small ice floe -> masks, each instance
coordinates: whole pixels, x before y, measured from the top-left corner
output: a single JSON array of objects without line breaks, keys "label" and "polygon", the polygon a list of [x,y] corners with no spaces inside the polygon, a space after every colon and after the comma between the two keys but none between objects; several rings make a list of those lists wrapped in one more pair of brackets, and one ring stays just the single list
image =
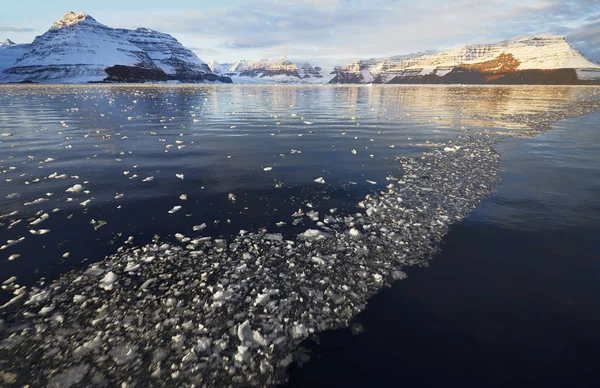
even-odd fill
[{"label": "small ice floe", "polygon": [[113,289],[114,284],[116,281],[118,277],[117,276],[114,272],[110,271],[101,279],[99,283],[99,287],[107,291],[109,291]]},{"label": "small ice floe", "polygon": [[456,146],[452,147],[446,147],[444,148],[444,152],[454,152],[458,151],[461,147],[459,146]]},{"label": "small ice floe", "polygon": [[286,222],[280,221],[281,222],[277,222],[276,225],[276,226],[281,227],[287,224],[286,223]]},{"label": "small ice floe", "polygon": [[54,311],[55,307],[56,306],[47,306],[42,308],[41,308],[39,312],[38,311],[38,315],[43,315],[41,316],[47,315]]},{"label": "small ice floe", "polygon": [[65,192],[77,193],[81,191],[83,188],[83,186],[79,184],[76,184],[66,190]]},{"label": "small ice floe", "polygon": [[13,199],[19,197],[19,194],[17,193],[10,193],[6,195],[6,198],[9,199]]},{"label": "small ice floe", "polygon": [[200,231],[204,230],[207,226],[206,223],[203,223],[200,225],[193,226],[193,231]]},{"label": "small ice floe", "polygon": [[123,197],[125,195],[121,193],[122,194],[116,194],[114,198],[115,199],[119,199]]},{"label": "small ice floe", "polygon": [[94,219],[93,218],[90,222],[90,224],[94,225],[94,230],[98,230],[99,229],[103,226],[107,224],[107,222],[102,220],[97,221]]},{"label": "small ice floe", "polygon": [[127,170],[122,173],[125,175],[127,175],[131,172]]},{"label": "small ice floe", "polygon": [[232,193],[229,193],[228,196],[228,200],[232,201],[233,202],[237,201],[236,200],[236,196]]},{"label": "small ice floe", "polygon": [[237,333],[238,337],[242,343],[252,346],[262,345],[262,346],[266,345],[266,342],[258,331],[254,331],[251,329],[248,319],[238,326]]},{"label": "small ice floe", "polygon": [[187,200],[187,194],[181,194],[179,197],[180,200]]},{"label": "small ice floe", "polygon": [[6,133],[2,133],[1,136],[4,137],[10,137],[14,135],[12,133],[4,132]]},{"label": "small ice floe", "polygon": [[352,148],[351,153],[355,155],[357,154],[357,151],[354,149],[353,150]]},{"label": "small ice floe", "polygon": [[128,262],[124,270],[126,272],[131,272],[135,271],[140,268],[140,264],[139,264],[132,261]]},{"label": "small ice floe", "polygon": [[85,207],[92,201],[89,199],[86,200],[80,203],[80,205]]},{"label": "small ice floe", "polygon": [[57,172],[53,172],[55,173],[49,175],[48,178],[51,179],[64,179],[68,178],[67,174],[60,174],[60,176]]},{"label": "small ice floe", "polygon": [[356,228],[351,228],[348,233],[349,233],[350,236],[356,238],[361,236],[360,230],[359,232]]},{"label": "small ice floe", "polygon": [[27,202],[23,204],[26,206],[35,205],[45,202],[49,201],[49,199],[45,198],[39,198],[31,202]]},{"label": "small ice floe", "polygon": [[366,180],[366,182],[374,185],[378,183],[377,182],[370,180]]},{"label": "small ice floe", "polygon": [[224,289],[226,290],[220,290],[214,293],[213,296],[213,300],[218,301],[227,300],[225,299],[230,299],[233,294],[233,291],[229,289]]},{"label": "small ice floe", "polygon": [[324,181],[323,177],[320,177],[314,180],[314,182],[318,183],[323,184],[325,183],[325,179]]},{"label": "small ice floe", "polygon": [[13,254],[8,257],[8,261],[12,261],[22,256],[19,254]]},{"label": "small ice floe", "polygon": [[313,221],[318,221],[319,219],[319,212],[313,211],[309,211],[311,212],[307,212],[306,215],[307,216]]},{"label": "small ice floe", "polygon": [[7,243],[4,245],[0,246],[0,250],[3,250],[7,248],[17,244],[25,240],[25,237],[20,237],[19,239],[15,240],[7,240]]},{"label": "small ice floe", "polygon": [[18,214],[18,211],[13,211],[13,212],[1,215],[0,214],[0,219],[14,216],[14,215]]},{"label": "small ice floe", "polygon": [[9,285],[13,283],[17,280],[17,277],[15,276],[13,276],[9,278],[2,283],[2,285]]},{"label": "small ice floe", "polygon": [[149,182],[154,180],[154,177],[153,176],[149,176],[149,177],[143,179],[142,182]]},{"label": "small ice floe", "polygon": [[264,166],[263,171],[269,172],[267,171],[272,171],[272,167],[265,167]]},{"label": "small ice floe", "polygon": [[182,180],[184,179],[184,174],[176,174],[176,177]]},{"label": "small ice floe", "polygon": [[320,240],[329,237],[329,234],[320,230],[316,229],[307,229],[306,231],[300,234],[299,233],[299,238],[307,241],[311,241]]},{"label": "small ice floe", "polygon": [[44,213],[44,214],[35,220],[30,223],[30,225],[36,225],[40,223],[49,218],[49,215],[46,213]]},{"label": "small ice floe", "polygon": [[304,121],[304,124],[308,125],[312,125],[314,123],[309,121]]},{"label": "small ice floe", "polygon": [[173,214],[180,210],[183,207],[181,206],[175,206],[170,210],[168,212],[169,214]]},{"label": "small ice floe", "polygon": [[48,229],[43,229],[35,230],[31,229],[33,230],[29,230],[30,233],[34,235],[43,235],[48,233],[52,230]]},{"label": "small ice floe", "polygon": [[62,256],[62,258],[68,258],[70,256],[70,252],[65,252]]}]

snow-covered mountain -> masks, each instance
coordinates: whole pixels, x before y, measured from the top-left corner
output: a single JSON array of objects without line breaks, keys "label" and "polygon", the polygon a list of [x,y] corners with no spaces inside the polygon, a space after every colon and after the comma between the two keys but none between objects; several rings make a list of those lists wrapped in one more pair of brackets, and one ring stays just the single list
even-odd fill
[{"label": "snow-covered mountain", "polygon": [[29,45],[25,44],[17,44],[9,39],[4,40],[6,41],[0,43],[0,74],[5,69],[12,66],[18,58],[22,57]]},{"label": "snow-covered mountain", "polygon": [[[143,28],[134,30],[122,29],[114,29],[98,22],[92,17],[83,12],[77,13],[69,12],[60,20],[54,23],[46,33],[36,37],[30,45],[8,46],[9,50],[0,50],[0,64],[4,63],[0,73],[0,82],[17,82],[28,80],[39,82],[65,82],[72,83],[105,81],[122,82],[165,81],[173,80],[184,82],[232,82],[229,78],[216,74],[190,50],[186,48],[170,35]],[[21,55],[14,52],[14,47],[24,46]]]},{"label": "snow-covered mountain", "polygon": [[576,84],[600,82],[600,66],[587,59],[579,52],[570,46],[563,37],[548,35],[501,41],[495,44],[471,45],[438,53],[427,52],[410,55],[376,59],[363,60],[333,69],[334,78],[329,83],[483,83],[516,84],[524,83],[537,84]]},{"label": "snow-covered mountain", "polygon": [[308,63],[295,63],[285,58],[273,60],[263,59],[257,61],[239,60],[233,64],[225,74],[231,77],[234,83],[327,83],[330,77],[325,77],[320,73],[321,67],[314,67]]}]

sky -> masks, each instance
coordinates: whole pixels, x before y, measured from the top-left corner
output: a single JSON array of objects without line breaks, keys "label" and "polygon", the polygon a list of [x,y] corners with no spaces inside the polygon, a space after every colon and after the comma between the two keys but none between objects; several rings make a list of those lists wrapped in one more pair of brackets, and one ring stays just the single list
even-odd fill
[{"label": "sky", "polygon": [[444,50],[467,44],[488,43],[521,36],[549,33],[565,36],[574,47],[596,62],[600,62],[600,0],[518,0],[459,0],[447,1],[421,0],[417,1],[391,0],[262,0],[255,1],[130,0],[75,1],[66,0],[26,0],[5,2],[0,13],[0,41],[9,38],[18,43],[27,43],[46,31],[55,20],[59,20],[67,11],[86,12],[100,22],[112,27],[129,28],[146,27],[171,34],[204,60],[213,59],[221,63],[234,62],[239,59],[281,58],[285,56],[292,60],[309,61],[314,65],[329,66],[344,64],[355,59],[405,54],[428,50]]}]

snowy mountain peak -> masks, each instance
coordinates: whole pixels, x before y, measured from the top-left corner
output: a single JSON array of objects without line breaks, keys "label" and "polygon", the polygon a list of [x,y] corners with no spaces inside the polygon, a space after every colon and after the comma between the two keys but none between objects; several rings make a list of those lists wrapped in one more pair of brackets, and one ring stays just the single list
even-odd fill
[{"label": "snowy mountain peak", "polygon": [[100,24],[91,16],[84,12],[80,12],[76,13],[71,11],[65,14],[62,19],[57,21],[52,24],[51,29],[57,29],[82,23],[91,24]]},{"label": "snowy mountain peak", "polygon": [[2,45],[11,46],[17,44],[9,39],[6,39],[3,43],[2,41]]}]

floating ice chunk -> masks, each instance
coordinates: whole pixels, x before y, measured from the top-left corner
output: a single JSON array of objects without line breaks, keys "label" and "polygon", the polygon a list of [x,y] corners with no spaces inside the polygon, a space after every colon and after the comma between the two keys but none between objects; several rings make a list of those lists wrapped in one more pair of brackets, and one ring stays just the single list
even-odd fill
[{"label": "floating ice chunk", "polygon": [[232,201],[233,202],[237,201],[236,200],[236,196],[232,193],[229,193],[228,196],[228,200]]},{"label": "floating ice chunk", "polygon": [[56,306],[46,306],[39,310],[38,315],[47,315],[53,311],[54,311],[55,307]]},{"label": "floating ice chunk", "polygon": [[312,258],[311,256],[311,261],[319,265],[324,265],[325,263],[325,262],[322,258],[317,256],[313,256]]},{"label": "floating ice chunk", "polygon": [[117,276],[114,272],[110,271],[101,279],[99,283],[99,287],[107,291],[113,290],[113,286],[116,281],[118,277]]},{"label": "floating ice chunk", "polygon": [[39,198],[31,202],[27,202],[23,204],[26,206],[35,205],[45,202],[49,201],[49,199],[45,198]]},{"label": "floating ice chunk", "polygon": [[176,174],[176,177],[183,180],[184,178],[184,174]]},{"label": "floating ice chunk", "polygon": [[13,199],[19,197],[19,194],[17,193],[10,193],[6,195],[6,198],[9,199]]},{"label": "floating ice chunk", "polygon": [[149,182],[155,179],[154,178],[153,176],[149,176],[149,177],[143,179],[142,182]]},{"label": "floating ice chunk", "polygon": [[215,301],[219,301],[223,300],[228,299],[233,295],[233,291],[229,289],[224,289],[226,290],[220,290],[213,294],[213,298]]},{"label": "floating ice chunk", "polygon": [[4,137],[9,137],[14,135],[12,133],[4,132],[6,133],[2,133],[1,136]]},{"label": "floating ice chunk", "polygon": [[200,231],[204,230],[207,226],[206,223],[203,223],[200,225],[193,226],[193,231]]},{"label": "floating ice chunk", "polygon": [[377,182],[370,180],[366,180],[366,182],[374,185],[378,183]]},{"label": "floating ice chunk", "polygon": [[13,212],[1,215],[0,214],[0,219],[14,216],[14,215],[18,214],[18,211],[13,211]]},{"label": "floating ice chunk", "polygon": [[140,268],[140,264],[138,264],[134,262],[128,262],[124,270],[126,272],[131,272],[135,271]]},{"label": "floating ice chunk", "polygon": [[319,212],[313,211],[311,211],[306,213],[306,215],[313,221],[318,221],[319,219]]},{"label": "floating ice chunk", "polygon": [[46,229],[41,229],[37,230],[29,230],[30,233],[34,235],[42,235],[50,232],[52,230]]},{"label": "floating ice chunk", "polygon": [[265,240],[276,241],[283,241],[283,238],[282,234],[278,233],[268,233],[264,235]]},{"label": "floating ice chunk", "polygon": [[62,258],[68,258],[70,256],[70,252],[65,252],[62,256]]},{"label": "floating ice chunk", "polygon": [[351,228],[349,231],[349,235],[352,237],[358,237],[362,234],[355,228]]},{"label": "floating ice chunk", "polygon": [[187,200],[187,194],[181,194],[179,198],[181,200]]},{"label": "floating ice chunk", "polygon": [[45,213],[37,219],[31,222],[30,225],[36,225],[40,223],[49,218],[49,215],[46,213]]},{"label": "floating ice chunk", "polygon": [[325,179],[324,181],[323,177],[320,177],[314,180],[314,182],[318,183],[323,184],[325,183]]},{"label": "floating ice chunk", "polygon": [[50,291],[47,290],[43,290],[30,295],[29,299],[23,304],[27,305],[34,304],[38,304],[45,301],[46,300],[50,297]]},{"label": "floating ice chunk", "polygon": [[80,205],[85,207],[92,201],[89,199],[86,200],[80,203]]},{"label": "floating ice chunk", "polygon": [[351,153],[355,155],[357,154],[357,151],[354,149],[353,150],[352,148]]},{"label": "floating ice chunk", "polygon": [[173,214],[178,211],[183,207],[181,206],[175,206],[170,210],[168,212],[169,214]]},{"label": "floating ice chunk", "polygon": [[290,331],[291,331],[291,334],[294,339],[304,338],[304,337],[308,336],[308,329],[302,324],[297,324],[292,327]]},{"label": "floating ice chunk", "polygon": [[308,125],[312,125],[314,123],[309,121],[304,121],[304,124]]},{"label": "floating ice chunk", "polygon": [[248,344],[252,346],[255,345],[266,345],[266,342],[258,331],[254,331],[251,329],[248,319],[238,326],[237,333],[238,337],[242,343]]},{"label": "floating ice chunk", "polygon": [[4,285],[8,285],[14,283],[17,279],[17,277],[15,276],[13,276],[9,278],[2,283]]},{"label": "floating ice chunk", "polygon": [[299,238],[304,240],[311,241],[323,239],[329,237],[329,234],[320,230],[314,229],[307,229],[307,230],[299,235]]},{"label": "floating ice chunk", "polygon": [[263,170],[264,171],[269,172],[267,171],[272,171],[272,167],[267,167],[263,168]]},{"label": "floating ice chunk", "polygon": [[83,186],[79,184],[76,184],[66,190],[66,192],[76,193],[80,192],[83,188]]},{"label": "floating ice chunk", "polygon": [[446,147],[444,148],[444,152],[454,152],[458,151],[461,147],[459,146],[456,146],[452,147]]}]

